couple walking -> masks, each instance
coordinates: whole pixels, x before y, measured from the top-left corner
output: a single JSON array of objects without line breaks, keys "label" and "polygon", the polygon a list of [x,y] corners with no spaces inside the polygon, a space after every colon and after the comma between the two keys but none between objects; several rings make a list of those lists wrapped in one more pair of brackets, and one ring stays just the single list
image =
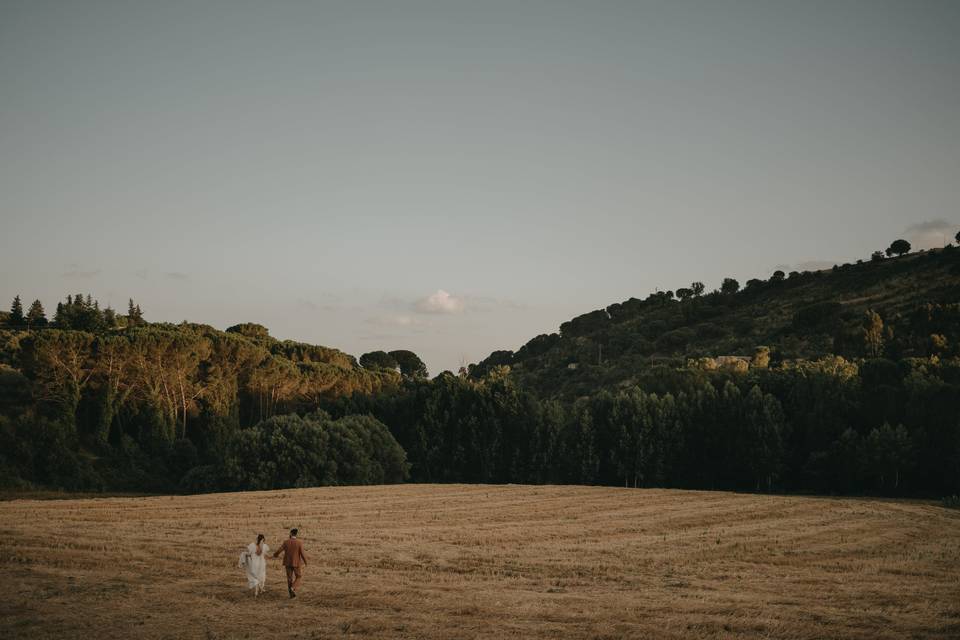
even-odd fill
[{"label": "couple walking", "polygon": [[[302,578],[302,569],[306,566],[307,562],[302,541],[297,538],[298,528],[290,529],[290,536],[273,555],[274,559],[283,553],[283,562],[286,572],[289,597],[294,599]],[[266,557],[270,550],[263,534],[259,534],[255,543],[251,543],[241,555],[239,565],[245,569],[249,589],[254,589],[254,595],[258,596],[265,590],[266,566]]]}]

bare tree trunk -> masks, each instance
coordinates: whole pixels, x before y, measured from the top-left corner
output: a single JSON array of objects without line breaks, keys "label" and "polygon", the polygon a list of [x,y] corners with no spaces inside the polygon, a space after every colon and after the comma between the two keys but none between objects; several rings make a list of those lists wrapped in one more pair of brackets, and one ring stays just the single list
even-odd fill
[{"label": "bare tree trunk", "polygon": [[187,417],[187,409],[188,405],[184,390],[183,381],[182,376],[178,375],[178,382],[181,400],[182,410],[182,426],[180,436],[182,438],[186,437]]}]

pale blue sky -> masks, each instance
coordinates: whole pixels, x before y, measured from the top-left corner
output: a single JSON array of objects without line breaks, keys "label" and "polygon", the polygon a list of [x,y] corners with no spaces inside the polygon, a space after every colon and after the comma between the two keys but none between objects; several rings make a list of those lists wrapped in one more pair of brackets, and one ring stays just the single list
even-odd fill
[{"label": "pale blue sky", "polygon": [[779,265],[852,260],[906,235],[923,244],[939,243],[960,221],[960,2],[907,1],[501,2],[238,2],[56,2],[0,0],[0,298],[40,298],[50,310],[67,292],[86,291],[118,308],[135,296],[151,320],[191,320],[223,327],[242,321],[262,322],[275,336],[326,344],[357,354],[377,348],[410,348],[422,355],[433,373],[520,344],[581,312],[699,279],[714,288],[723,277],[765,277]]}]

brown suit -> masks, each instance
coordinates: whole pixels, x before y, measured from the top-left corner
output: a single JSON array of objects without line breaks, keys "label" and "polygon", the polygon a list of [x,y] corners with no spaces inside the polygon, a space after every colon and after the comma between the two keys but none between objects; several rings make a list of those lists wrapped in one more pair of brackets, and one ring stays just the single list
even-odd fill
[{"label": "brown suit", "polygon": [[287,575],[288,589],[295,592],[299,586],[302,578],[302,567],[306,565],[307,561],[303,549],[303,543],[297,538],[291,537],[284,541],[279,549],[275,552],[274,557],[278,556],[281,551],[284,553],[283,562]]}]

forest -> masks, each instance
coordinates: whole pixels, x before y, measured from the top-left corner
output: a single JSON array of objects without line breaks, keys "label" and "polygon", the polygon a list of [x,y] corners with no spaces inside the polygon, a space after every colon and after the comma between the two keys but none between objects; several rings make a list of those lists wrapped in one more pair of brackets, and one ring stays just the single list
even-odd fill
[{"label": "forest", "polygon": [[18,296],[0,320],[0,485],[12,490],[47,488],[90,491],[191,492],[393,482],[560,483],[818,493],[945,496],[960,493],[960,255],[955,248],[914,253],[893,245],[866,260],[820,272],[774,273],[768,281],[752,280],[744,287],[729,277],[717,291],[706,292],[700,283],[627,301],[563,322],[558,333],[537,336],[516,351],[500,351],[456,374],[445,370],[431,379],[422,360],[409,350],[373,351],[356,358],[332,348],[276,339],[262,326],[245,322],[222,331],[203,324],[150,323],[132,299],[125,314],[101,307],[91,295],[67,295],[49,320],[40,300],[26,308]]}]

